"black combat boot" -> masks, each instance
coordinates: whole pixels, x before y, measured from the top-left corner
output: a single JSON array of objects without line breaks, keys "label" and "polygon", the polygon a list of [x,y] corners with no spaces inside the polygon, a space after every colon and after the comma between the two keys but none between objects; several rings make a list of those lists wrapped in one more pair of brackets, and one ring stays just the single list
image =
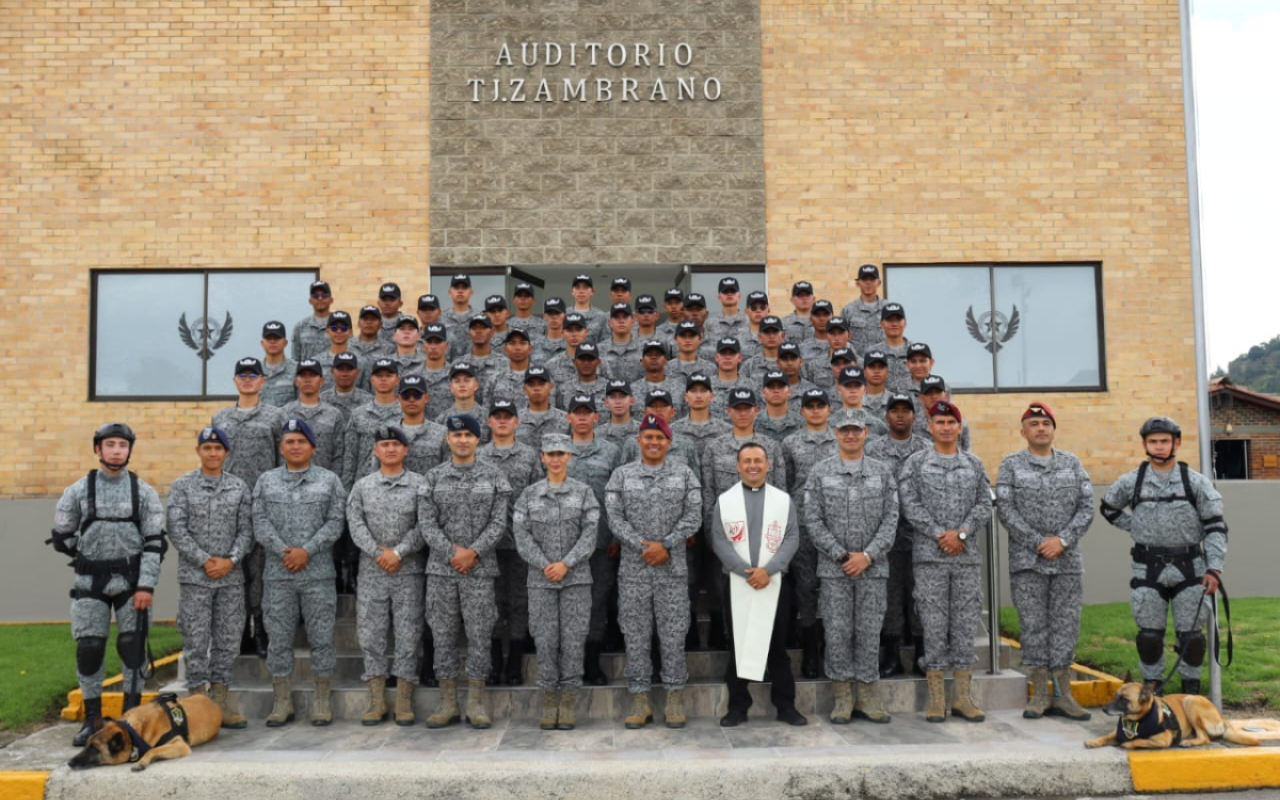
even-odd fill
[{"label": "black combat boot", "polygon": [[879,675],[881,679],[889,678],[903,673],[900,652],[900,638],[895,636],[884,636],[880,639],[883,650],[879,665]]},{"label": "black combat boot", "polygon": [[84,700],[85,720],[82,727],[73,740],[73,747],[84,747],[91,736],[102,728],[103,724],[102,711],[102,702],[100,697]]},{"label": "black combat boot", "polygon": [[269,639],[262,613],[254,614],[254,636],[255,650],[256,654],[259,658],[266,659],[268,654],[268,649]]},{"label": "black combat boot", "polygon": [[509,652],[505,664],[504,679],[507,686],[519,686],[523,684],[524,677],[523,672],[523,657],[525,650],[524,639],[512,639],[509,643]]},{"label": "black combat boot", "polygon": [[491,639],[491,664],[489,672],[484,682],[488,686],[497,686],[503,673],[504,665],[504,651],[501,639]]},{"label": "black combat boot", "polygon": [[137,707],[141,704],[141,693],[130,693],[128,692],[123,695],[122,717],[130,710]]},{"label": "black combat boot", "polygon": [[1181,680],[1181,690],[1183,694],[1194,695],[1201,695],[1201,680],[1198,678],[1191,678],[1183,677]]}]

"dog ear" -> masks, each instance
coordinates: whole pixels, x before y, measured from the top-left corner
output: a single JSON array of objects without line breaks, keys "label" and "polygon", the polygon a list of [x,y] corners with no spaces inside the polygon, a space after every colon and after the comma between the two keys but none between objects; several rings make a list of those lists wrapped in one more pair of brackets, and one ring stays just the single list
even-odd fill
[{"label": "dog ear", "polygon": [[113,755],[122,751],[126,746],[125,737],[122,732],[118,732],[108,740],[108,746],[109,752]]},{"label": "dog ear", "polygon": [[1132,669],[1126,670],[1125,674],[1123,678],[1123,683],[1129,683],[1133,681],[1132,674]]},{"label": "dog ear", "polygon": [[1153,695],[1151,688],[1144,683],[1140,691],[1139,698],[1139,702],[1145,703],[1151,700]]}]

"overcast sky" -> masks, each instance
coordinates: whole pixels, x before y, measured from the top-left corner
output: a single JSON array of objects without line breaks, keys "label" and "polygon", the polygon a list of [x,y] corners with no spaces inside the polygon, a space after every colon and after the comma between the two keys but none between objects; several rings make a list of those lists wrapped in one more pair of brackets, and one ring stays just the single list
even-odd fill
[{"label": "overcast sky", "polygon": [[1192,50],[1199,131],[1199,167],[1206,322],[1210,371],[1251,348],[1280,334],[1280,256],[1269,236],[1280,228],[1280,62],[1280,0],[1192,0]]}]

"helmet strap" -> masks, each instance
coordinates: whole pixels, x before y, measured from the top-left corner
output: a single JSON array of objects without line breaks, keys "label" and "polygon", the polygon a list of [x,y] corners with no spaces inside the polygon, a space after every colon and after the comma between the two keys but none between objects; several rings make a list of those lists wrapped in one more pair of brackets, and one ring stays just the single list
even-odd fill
[{"label": "helmet strap", "polygon": [[1176,444],[1168,456],[1162,457],[1156,456],[1144,447],[1144,450],[1148,458],[1155,463],[1162,466],[1176,459],[1177,455]]}]

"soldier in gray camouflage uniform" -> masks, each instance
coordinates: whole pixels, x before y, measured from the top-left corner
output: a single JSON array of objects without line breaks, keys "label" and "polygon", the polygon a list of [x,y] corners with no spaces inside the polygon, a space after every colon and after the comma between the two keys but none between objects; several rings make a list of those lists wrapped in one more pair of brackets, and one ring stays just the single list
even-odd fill
[{"label": "soldier in gray camouflage uniform", "polygon": [[402,379],[397,390],[397,395],[401,411],[401,418],[397,427],[405,434],[410,450],[405,460],[405,469],[422,475],[448,458],[449,453],[444,426],[426,418],[425,411],[429,401],[426,391],[426,382],[420,375],[410,375]]},{"label": "soldier in gray camouflage uniform", "polygon": [[[255,358],[241,358],[235,365],[235,381],[238,392],[237,404],[218,411],[212,418],[211,425],[228,434],[230,452],[223,466],[224,471],[240,478],[252,490],[261,474],[277,467],[280,457],[281,427],[287,418],[282,410],[259,401],[265,379],[261,362]],[[264,556],[261,546],[255,544],[244,562],[246,606],[246,638],[252,633],[252,643],[259,657],[267,657],[268,637],[262,615]]]},{"label": "soldier in gray camouflage uniform", "polygon": [[552,296],[544,301],[543,321],[546,327],[542,334],[533,341],[534,349],[531,355],[531,363],[545,367],[557,356],[565,351],[567,343],[564,334],[563,325],[566,314],[564,299]]},{"label": "soldier in gray camouflage uniform", "polygon": [[[1047,404],[1033,402],[1022,415],[1021,432],[1029,447],[1006,457],[1000,465],[997,483],[997,513],[1008,532],[1011,590],[1021,623],[1023,663],[1029,667],[1034,694],[1024,710],[1023,717],[1038,718],[1048,713],[1086,721],[1091,716],[1073,700],[1070,685],[1070,670],[1079,633],[1082,596],[1083,561],[1078,545],[1094,517],[1092,483],[1077,457],[1053,447],[1057,422]],[[1056,692],[1049,689],[1051,675]]]},{"label": "soldier in gray camouflage uniform", "polygon": [[544,319],[532,314],[532,309],[536,299],[533,286],[529,283],[522,282],[516,285],[512,295],[512,304],[517,311],[508,321],[508,325],[513,329],[524,331],[531,341],[544,335],[546,330],[546,325]]},{"label": "soldier in gray camouflage uniform", "polygon": [[643,367],[643,377],[630,383],[630,391],[633,397],[643,397],[650,391],[659,389],[668,393],[673,400],[676,418],[682,417],[688,412],[683,399],[687,381],[683,376],[669,374],[666,368],[668,359],[666,346],[660,340],[650,339],[643,344],[640,362]]},{"label": "soldier in gray camouflage uniform", "polygon": [[[395,350],[389,339],[382,335],[383,318],[378,306],[366,305],[361,308],[357,317],[357,328],[359,333],[348,342],[348,349],[359,358],[362,365],[371,365],[376,359],[389,357]],[[361,378],[367,378],[367,372]]]},{"label": "soldier in gray camouflage uniform", "polygon": [[[904,636],[910,636],[917,658],[923,651],[923,634],[913,597],[914,583],[912,557],[913,537],[911,526],[905,515],[900,514],[894,544],[888,556],[887,605],[881,643],[883,651],[880,667],[880,678],[886,678],[900,674],[906,669],[914,669],[916,674],[924,675],[918,664],[908,668],[901,658],[901,646]],[[931,439],[913,434],[915,408],[912,398],[905,394],[890,395],[885,413],[889,430],[888,434],[871,440],[865,450],[867,457],[890,464],[896,476],[903,464],[912,454],[931,448]]]},{"label": "soldier in gray camouflage uniform", "polygon": [[608,327],[610,333],[599,342],[598,349],[601,358],[608,366],[608,373],[611,377],[633,383],[641,379],[644,373],[641,363],[641,349],[644,343],[633,334],[634,319],[630,306],[626,303],[615,303],[611,306]]},{"label": "soldier in gray camouflage uniform", "polygon": [[297,367],[295,382],[298,388],[298,399],[285,405],[282,410],[289,418],[305,419],[317,437],[318,448],[312,462],[318,466],[340,473],[343,465],[343,450],[348,419],[338,408],[323,401],[320,396],[323,379],[323,369],[316,359],[304,359]]},{"label": "soldier in gray camouflage uniform", "polygon": [[481,443],[489,442],[491,434],[487,424],[488,408],[479,402],[480,373],[477,367],[469,361],[458,361],[451,366],[449,388],[452,399],[451,405],[436,418],[436,422],[445,423],[450,417],[466,415],[477,421],[481,430]]},{"label": "soldier in gray camouflage uniform", "polygon": [[[528,589],[525,580],[527,567],[517,551],[511,528],[511,512],[509,507],[507,524],[496,550],[499,573],[494,590],[499,615],[491,646],[493,661],[490,676],[493,683],[502,680],[515,687],[523,683],[523,658],[529,622]],[[495,400],[490,407],[489,423],[493,438],[491,442],[480,447],[476,456],[477,462],[491,465],[503,473],[511,486],[512,498],[517,498],[528,486],[544,477],[538,450],[517,441],[515,434],[520,421],[513,403],[508,400]],[[507,654],[504,667],[503,646],[505,641]]]},{"label": "soldier in gray camouflage uniform", "polygon": [[285,465],[267,472],[258,480],[253,493],[254,536],[267,554],[264,575],[264,615],[270,638],[267,664],[273,680],[274,705],[266,724],[279,727],[292,719],[294,711],[291,697],[294,660],[293,641],[300,619],[305,624],[315,685],[311,724],[327,725],[333,720],[330,705],[331,680],[336,664],[334,633],[336,614],[335,570],[331,550],[344,528],[346,491],[337,475],[310,463],[317,445],[315,435],[304,421],[290,418],[282,427],[281,451]]},{"label": "soldier in gray camouflage uniform", "polygon": [[198,434],[196,451],[202,466],[176,479],[171,486],[167,508],[168,533],[179,558],[179,628],[182,633],[188,691],[195,693],[208,692],[223,713],[222,728],[247,728],[247,722],[227,695],[244,619],[244,576],[239,564],[253,547],[252,490],[240,479],[223,471],[229,437],[218,428],[206,427]]},{"label": "soldier in gray camouflage uniform", "polygon": [[787,490],[796,505],[800,535],[797,551],[790,564],[791,585],[794,589],[802,650],[801,674],[806,678],[819,678],[819,661],[821,646],[820,632],[817,625],[819,582],[817,574],[817,552],[808,531],[804,511],[804,488],[812,468],[818,463],[837,454],[836,439],[828,424],[831,412],[826,393],[815,387],[804,394],[801,407],[805,428],[789,436],[783,443],[783,463],[788,479]]},{"label": "soldier in gray camouflage uniform", "polygon": [[332,387],[323,389],[320,394],[320,400],[339,409],[348,423],[352,410],[373,400],[373,394],[357,386],[360,375],[359,359],[353,353],[345,352],[334,355],[330,374],[334,383]]},{"label": "soldier in gray camouflage uniform", "polygon": [[492,373],[488,385],[483,388],[483,395],[486,401],[491,403],[496,400],[506,400],[512,402],[522,414],[521,422],[524,423],[523,410],[528,406],[528,399],[523,389],[525,376],[530,365],[531,343],[528,335],[524,330],[513,328],[504,335],[502,346],[507,362]]},{"label": "soldier in gray camouflage uniform", "polygon": [[102,725],[101,696],[105,654],[113,608],[118,628],[117,649],[123,662],[125,710],[139,705],[142,694],[148,614],[160,575],[164,513],[156,491],[126,469],[136,439],[130,427],[121,423],[109,423],[96,430],[92,442],[101,467],[67,488],[57,503],[50,542],[58,552],[72,557],[76,575],[71,596],[72,634],[76,641],[77,676],[84,700],[86,719],[73,744],[80,748]]},{"label": "soldier in gray camouflage uniform", "polygon": [[674,353],[667,365],[668,374],[688,376],[695,373],[711,376],[716,374],[717,366],[713,358],[703,358],[700,353],[703,340],[701,330],[694,320],[684,320],[671,327]]},{"label": "soldier in gray camouflage uniform", "polygon": [[[358,480],[348,496],[346,513],[353,543],[361,551],[359,591],[356,608],[357,633],[364,660],[363,678],[370,691],[369,706],[362,718],[362,725],[376,725],[386,717],[385,687],[389,674],[397,678],[395,717],[396,725],[411,725],[414,721],[412,698],[419,672],[418,651],[422,644],[424,621],[424,544],[418,532],[417,491],[425,480],[422,475],[405,468],[410,442],[405,432],[396,425],[384,425],[375,431],[375,456],[379,462],[379,470]],[[387,628],[394,627],[394,661],[388,662]]]},{"label": "soldier in gray camouflage uniform", "polygon": [[1136,642],[1144,681],[1158,683],[1164,679],[1164,638],[1171,607],[1182,661],[1179,669],[1182,693],[1199,694],[1201,669],[1206,649],[1203,627],[1209,615],[1201,598],[1217,591],[1226,556],[1228,528],[1223,515],[1222,498],[1209,479],[1175,459],[1181,440],[1181,428],[1168,417],[1155,417],[1146,421],[1140,431],[1148,461],[1115,481],[1101,503],[1101,513],[1109,523],[1129,533],[1134,540],[1130,605],[1139,630]]},{"label": "soldier in gray camouflage uniform", "polygon": [[791,387],[784,372],[773,370],[765,373],[762,383],[762,394],[764,406],[755,423],[756,431],[780,443],[805,427],[804,419],[798,412],[799,402],[803,392],[794,396],[794,404]]},{"label": "soldier in gray camouflage uniform", "polygon": [[568,418],[574,456],[567,467],[567,475],[591,487],[601,511],[594,546],[589,563],[592,577],[591,596],[591,612],[587,637],[585,663],[585,680],[593,685],[604,685],[609,682],[599,662],[610,620],[608,613],[611,593],[616,593],[619,549],[608,527],[604,510],[606,486],[613,472],[622,462],[619,448],[601,435],[596,425],[599,415],[589,398],[579,397],[572,402]]},{"label": "soldier in gray camouflage uniform", "polygon": [[490,642],[497,615],[493,581],[498,575],[498,561],[493,552],[506,530],[511,494],[510,484],[499,469],[477,461],[476,452],[482,436],[479,421],[468,415],[455,415],[446,420],[452,459],[428,472],[418,494],[419,530],[428,547],[426,607],[435,645],[435,671],[440,684],[440,705],[427,721],[428,727],[439,728],[459,721],[461,714],[457,701],[457,680],[462,671],[457,646],[458,634],[465,632],[467,643],[465,673],[469,681],[466,714],[473,728],[487,728],[491,724],[484,702],[485,680],[490,670]]},{"label": "soldier in gray camouflage uniform", "polygon": [[318,280],[311,283],[309,295],[309,302],[313,309],[313,313],[301,319],[295,324],[291,337],[291,356],[293,361],[298,362],[308,358],[316,358],[330,347],[330,342],[326,332],[331,314],[330,310],[333,302],[332,292],[327,282]]},{"label": "soldier in gray camouflage uniform", "polygon": [[[866,380],[862,370],[856,366],[850,366],[841,370],[837,380],[837,388],[841,398],[840,409],[865,411],[863,404],[865,394]],[[866,418],[869,426],[869,436],[874,440],[882,437],[888,433],[888,427],[883,419],[868,414]]]},{"label": "soldier in gray camouflage uniform", "polygon": [[889,376],[886,384],[889,391],[909,393],[914,386],[906,362],[910,341],[903,335],[906,325],[905,310],[901,304],[893,302],[882,305],[880,323],[884,338],[874,344],[870,348],[884,353],[889,366]]},{"label": "soldier in gray camouflage uniform", "polygon": [[352,336],[353,323],[348,312],[338,310],[330,314],[324,332],[326,336],[326,347],[307,357],[317,361],[323,369],[324,379],[321,391],[328,390],[334,387],[333,367],[338,354],[350,354],[349,343]]},{"label": "soldier in gray camouflage uniform", "polygon": [[[598,426],[597,434],[614,444],[621,453],[638,434],[638,424],[634,398],[630,386],[623,381],[610,381],[606,384],[603,402],[605,419]],[[599,410],[599,398],[593,398],[593,405]]]},{"label": "soldier in gray camouflage uniform", "polygon": [[[950,400],[945,380],[941,376],[933,375],[926,375],[920,383],[917,399],[917,419],[915,425],[915,433],[926,438],[930,436],[927,416],[921,412],[940,400]],[[971,436],[969,427],[965,423],[962,427],[959,442],[961,449],[965,451],[971,451]],[[923,417],[924,423],[920,423]]]},{"label": "soldier in gray camouflage uniform", "polygon": [[656,624],[662,660],[662,680],[667,692],[665,719],[667,727],[684,727],[686,718],[682,696],[688,673],[684,644],[690,620],[685,542],[701,525],[701,488],[697,476],[683,465],[666,461],[672,437],[668,423],[655,415],[645,415],[640,431],[641,459],[615,469],[606,488],[606,507],[612,532],[622,546],[619,574],[619,619],[626,641],[626,674],[632,699],[631,711],[623,721],[627,728],[640,728],[653,719],[648,696],[653,666],[649,652]]},{"label": "soldier in gray camouflage uniform", "polygon": [[850,345],[859,355],[865,355],[883,336],[880,326],[880,312],[887,301],[878,295],[881,282],[878,268],[871,264],[863,264],[858,271],[856,281],[859,291],[859,297],[845,306],[841,312],[841,317],[848,323],[852,335]]},{"label": "soldier in gray camouflage uniform", "polygon": [[566,412],[551,404],[554,387],[545,368],[540,366],[531,366],[524,372],[523,383],[523,395],[526,399],[521,415],[520,424],[516,432],[517,440],[540,451],[542,437],[552,433],[565,433],[569,426]]},{"label": "soldier in gray camouflage uniform", "polygon": [[890,721],[877,696],[879,638],[886,606],[887,555],[893,544],[900,508],[892,465],[863,457],[867,434],[866,414],[859,411],[841,410],[831,420],[840,454],[816,464],[805,481],[804,508],[808,531],[818,555],[818,574],[821,581],[820,599],[826,632],[826,673],[835,683],[835,704],[830,719],[834,724],[847,724],[855,715],[880,723]]},{"label": "soldier in gray camouflage uniform", "polygon": [[428,398],[424,413],[429,420],[438,421],[440,417],[453,401],[450,385],[451,366],[447,358],[449,344],[445,326],[439,323],[431,323],[423,327],[422,346],[425,356],[421,375]]},{"label": "soldier in gray camouflage uniform", "polygon": [[808,281],[799,281],[794,283],[791,292],[791,302],[796,311],[783,317],[782,321],[787,340],[794,343],[798,344],[813,336],[814,331],[810,318],[811,310],[815,300],[812,284]]},{"label": "soldier in gray camouflage uniform", "polygon": [[392,358],[379,358],[371,367],[370,382],[374,389],[374,397],[370,402],[353,410],[345,434],[343,466],[340,473],[345,487],[352,487],[356,481],[377,469],[377,463],[373,456],[376,430],[385,424],[398,422],[402,416],[402,410],[397,398],[399,379],[398,363]]},{"label": "soldier in gray camouflage uniform", "polygon": [[549,434],[542,443],[541,460],[548,477],[533,484],[518,496],[513,515],[513,533],[520,555],[527,564],[528,604],[538,656],[538,684],[543,693],[542,729],[573,729],[576,723],[576,696],[583,683],[584,650],[591,614],[591,574],[589,560],[595,548],[601,510],[592,488],[566,474],[575,446],[566,434]]},{"label": "soldier in gray camouflage uniform", "polygon": [[[644,414],[659,416],[671,425],[675,417],[674,399],[666,390],[656,389],[647,393],[644,398]],[[701,463],[698,457],[696,442],[688,439],[674,439],[667,454],[667,461],[682,463],[693,471],[695,475],[701,474]],[[622,462],[627,463],[641,459],[641,448],[637,438],[632,438],[625,441],[622,451]]]},{"label": "soldier in gray camouflage uniform", "polygon": [[281,407],[296,399],[296,389],[294,383],[297,363],[284,354],[288,344],[284,323],[277,321],[270,321],[264,324],[262,344],[264,351],[263,368],[266,382],[261,393],[262,401],[272,406]]},{"label": "soldier in gray camouflage uniform", "polygon": [[981,614],[981,559],[978,547],[978,532],[990,521],[992,509],[989,481],[980,459],[959,449],[958,440],[963,419],[959,408],[945,400],[930,408],[933,447],[910,456],[899,471],[899,486],[902,508],[913,528],[914,595],[924,634],[924,654],[921,660],[928,680],[929,698],[926,721],[944,722],[946,714],[944,669],[954,668],[955,690],[951,713],[973,722],[983,721],[984,713],[972,702],[970,666],[977,660],[973,645]]}]

